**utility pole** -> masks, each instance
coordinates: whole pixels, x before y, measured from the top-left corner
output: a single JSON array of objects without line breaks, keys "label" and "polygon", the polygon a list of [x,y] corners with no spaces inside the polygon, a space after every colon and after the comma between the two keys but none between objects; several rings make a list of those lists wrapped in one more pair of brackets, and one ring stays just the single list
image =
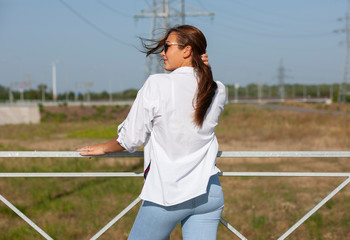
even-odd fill
[{"label": "utility pole", "polygon": [[282,102],[284,102],[285,98],[285,91],[284,84],[285,86],[285,81],[284,81],[286,77],[285,73],[285,69],[283,65],[283,61],[281,59],[280,64],[280,65],[278,69],[278,74],[277,78],[278,76],[279,91],[280,97]]},{"label": "utility pole", "polygon": [[345,15],[345,17],[337,19],[340,21],[345,21],[345,26],[344,28],[339,30],[335,30],[334,32],[339,33],[337,32],[345,33],[345,55],[343,73],[343,77],[342,82],[339,86],[338,102],[344,102],[347,94],[349,94],[348,92],[347,85],[348,75],[349,65],[350,45],[350,0],[348,0],[348,9]]},{"label": "utility pole", "polygon": [[57,100],[57,96],[56,81],[56,63],[54,62],[52,62],[52,85],[53,97],[53,101],[56,101]]},{"label": "utility pole", "polygon": [[42,97],[42,102],[45,102],[45,95],[46,89],[46,85],[42,84],[41,83],[40,88],[42,94],[41,99]]},{"label": "utility pole", "polygon": [[[214,16],[214,13],[201,11],[191,12],[185,12],[185,0],[153,0],[151,8],[142,10],[141,13],[134,16],[136,19],[143,18],[152,18],[152,21],[150,35],[150,39],[155,39],[159,36],[156,36],[156,30],[169,28],[171,26],[177,24],[185,24],[185,17],[188,16],[194,17],[197,16]],[[145,73],[145,77],[148,77],[150,74],[164,72],[164,68],[160,65],[161,55],[152,55],[146,60]]]},{"label": "utility pole", "polygon": [[12,105],[13,101],[12,87],[12,84],[10,84],[9,91],[9,101]]},{"label": "utility pole", "polygon": [[[238,91],[239,87],[240,87],[238,83],[234,84],[235,91],[234,102],[237,103],[238,103]],[[228,94],[227,95],[228,97]]]},{"label": "utility pole", "polygon": [[305,83],[303,86],[303,101],[306,102],[307,95],[307,91]]},{"label": "utility pole", "polygon": [[259,73],[258,84],[258,103],[261,103],[263,95],[262,91],[263,89],[262,77],[261,73]]},{"label": "utility pole", "polygon": [[28,80],[21,83],[20,84],[20,100],[23,101],[24,101],[24,87],[28,87],[26,88],[31,89],[31,76],[30,74],[26,75],[28,76]]}]

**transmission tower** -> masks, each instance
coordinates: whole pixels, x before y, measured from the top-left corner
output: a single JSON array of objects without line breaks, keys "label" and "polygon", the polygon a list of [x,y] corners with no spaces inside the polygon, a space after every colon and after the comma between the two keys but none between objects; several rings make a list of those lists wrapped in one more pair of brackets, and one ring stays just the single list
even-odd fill
[{"label": "transmission tower", "polygon": [[[214,13],[202,11],[185,12],[185,0],[153,0],[151,7],[147,9],[143,9],[140,14],[135,15],[135,19],[144,18],[151,18],[152,20],[150,35],[150,39],[157,39],[156,30],[168,28],[176,24],[185,24],[185,17],[188,16],[194,17],[197,16],[214,16]],[[161,55],[152,55],[146,60],[145,73],[145,77],[149,76],[150,74],[164,72],[164,68],[160,65],[161,59]]]},{"label": "transmission tower", "polygon": [[277,74],[279,89],[279,94],[282,102],[283,100],[284,102],[285,96],[285,88],[284,88],[286,75],[285,73],[285,69],[283,65],[283,61],[281,59],[280,64],[280,66],[278,68],[278,76]]},{"label": "transmission tower", "polygon": [[14,87],[18,87],[19,88],[20,96],[20,100],[23,101],[24,99],[24,88],[31,89],[31,76],[32,75],[28,74],[28,80],[26,81],[16,82],[12,82],[10,83],[9,92],[9,99],[10,103],[12,103],[14,99],[13,98],[12,90]]},{"label": "transmission tower", "polygon": [[88,102],[90,102],[91,98],[90,97],[90,90],[93,85],[93,82],[88,81],[85,81],[81,82],[76,82],[75,85],[75,92],[76,90],[75,97],[75,101],[79,100],[78,99],[78,95],[79,93],[78,89],[82,88],[81,87],[85,88],[85,100]]},{"label": "transmission tower", "polygon": [[334,31],[337,32],[344,32],[346,36],[345,37],[345,49],[346,47],[345,54],[342,84],[340,84],[338,99],[338,102],[342,102],[345,101],[345,97],[349,94],[348,92],[347,85],[348,75],[349,65],[350,45],[350,0],[348,0],[348,9],[345,15],[345,17],[339,19],[340,21],[344,21],[346,26],[342,29]]}]

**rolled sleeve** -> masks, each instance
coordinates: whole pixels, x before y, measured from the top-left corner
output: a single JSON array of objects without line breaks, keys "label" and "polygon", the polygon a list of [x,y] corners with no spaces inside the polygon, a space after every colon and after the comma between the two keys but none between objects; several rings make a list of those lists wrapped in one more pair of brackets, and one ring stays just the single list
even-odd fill
[{"label": "rolled sleeve", "polygon": [[126,119],[118,126],[118,136],[117,140],[121,146],[125,148],[129,152],[135,152],[139,146],[143,144],[152,132],[153,120],[157,114],[158,104],[156,89],[156,86],[152,86],[152,81],[151,76],[145,83],[143,87],[139,91],[135,100]]},{"label": "rolled sleeve", "polygon": [[125,121],[123,121],[118,127],[118,135],[117,142],[125,149],[129,152],[131,153],[136,151],[137,150],[137,146],[131,147],[133,146],[129,146],[125,141],[127,138],[125,131],[124,124],[125,126]]}]

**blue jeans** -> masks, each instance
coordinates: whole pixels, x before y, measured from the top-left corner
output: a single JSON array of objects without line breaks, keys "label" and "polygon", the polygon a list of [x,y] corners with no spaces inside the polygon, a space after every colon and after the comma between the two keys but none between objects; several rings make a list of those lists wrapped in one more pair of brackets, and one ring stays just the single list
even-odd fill
[{"label": "blue jeans", "polygon": [[143,201],[129,236],[128,240],[166,240],[179,222],[181,222],[183,239],[186,240],[215,240],[216,238],[218,225],[220,220],[224,205],[224,201],[222,189],[217,175],[213,175],[209,180],[207,189],[207,193],[179,204],[172,206],[163,206],[147,201]]}]

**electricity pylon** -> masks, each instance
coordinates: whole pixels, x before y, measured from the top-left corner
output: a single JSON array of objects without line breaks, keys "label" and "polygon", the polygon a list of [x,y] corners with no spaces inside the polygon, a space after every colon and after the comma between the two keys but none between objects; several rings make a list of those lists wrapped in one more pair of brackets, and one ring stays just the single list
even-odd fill
[{"label": "electricity pylon", "polygon": [[75,85],[75,91],[76,89],[75,98],[76,102],[78,99],[78,89],[80,89],[82,87],[86,88],[85,89],[85,93],[86,99],[84,99],[88,102],[90,102],[90,90],[93,85],[93,82],[87,81],[83,81],[85,82],[76,82]]},{"label": "electricity pylon", "polygon": [[340,85],[338,98],[338,102],[343,102],[348,94],[347,84],[349,67],[350,46],[350,0],[348,0],[348,9],[345,15],[345,17],[341,18],[338,19],[341,21],[345,20],[345,26],[343,29],[335,30],[336,33],[340,32],[345,33],[345,46],[346,50],[345,51],[345,55],[343,73],[343,77],[342,82]]},{"label": "electricity pylon", "polygon": [[[151,30],[150,35],[150,39],[157,39],[156,30],[162,29],[166,29],[176,24],[185,24],[185,17],[188,16],[194,17],[197,16],[214,16],[214,13],[204,11],[186,12],[185,9],[185,0],[153,0],[151,7],[147,9],[143,9],[140,14],[135,15],[135,19],[144,18],[152,18]],[[145,77],[148,77],[150,74],[164,72],[163,68],[160,64],[161,60],[161,56],[157,55],[152,55],[146,60],[145,73]]]},{"label": "electricity pylon", "polygon": [[278,77],[279,93],[282,103],[285,99],[285,87],[284,89],[286,75],[285,72],[285,68],[284,68],[282,59],[281,58],[280,65],[278,68],[278,74],[277,79]]},{"label": "electricity pylon", "polygon": [[28,80],[26,81],[16,82],[12,82],[10,83],[9,92],[9,100],[11,104],[14,100],[13,97],[12,90],[14,87],[18,87],[20,92],[20,100],[23,101],[24,99],[24,88],[31,89],[31,76],[32,75],[28,74]]}]

